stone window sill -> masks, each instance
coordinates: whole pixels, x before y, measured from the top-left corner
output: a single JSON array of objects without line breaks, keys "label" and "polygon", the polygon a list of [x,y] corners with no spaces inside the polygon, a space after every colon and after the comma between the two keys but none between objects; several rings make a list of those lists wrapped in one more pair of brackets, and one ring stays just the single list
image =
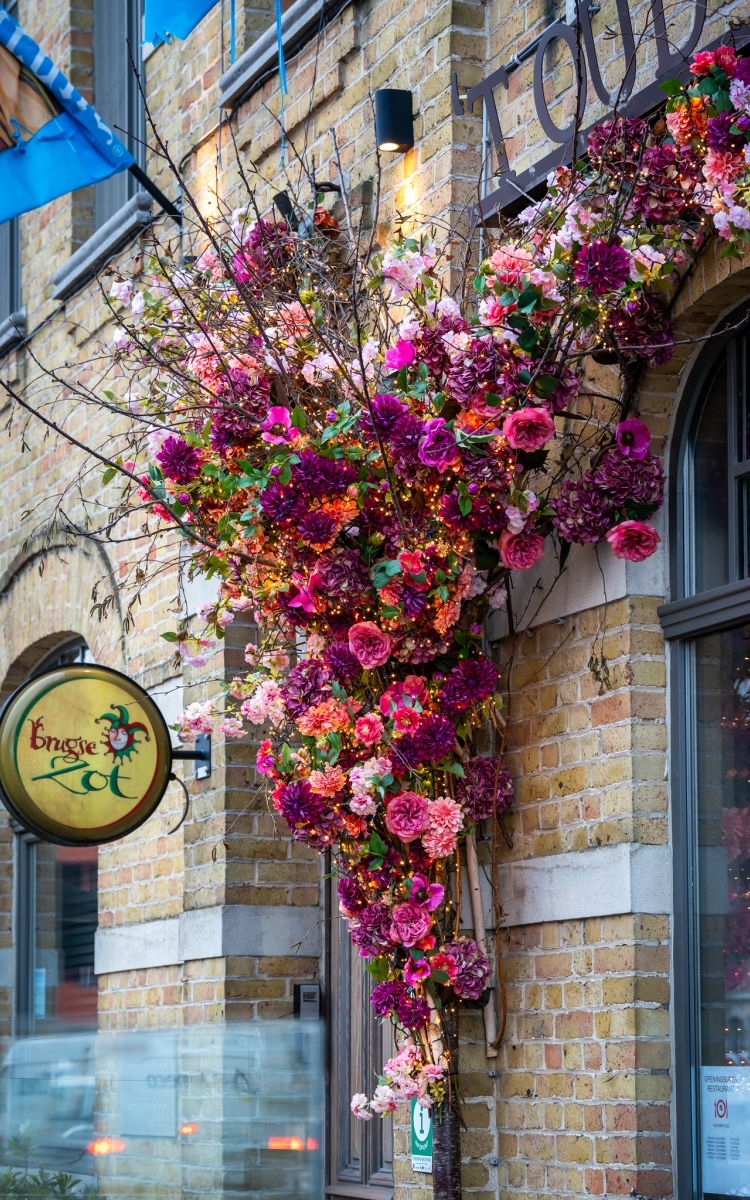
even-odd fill
[{"label": "stone window sill", "polygon": [[151,222],[153,201],[151,196],[144,191],[139,191],[84,243],[52,277],[54,299],[67,300],[89,280],[123,244]]},{"label": "stone window sill", "polygon": [[26,333],[26,312],[24,308],[19,311],[11,314],[5,320],[0,323],[0,355],[4,354],[12,349],[22,341]]},{"label": "stone window sill", "polygon": [[[230,109],[250,94],[263,78],[278,69],[278,59],[276,26],[274,21],[219,79],[219,105]],[[285,51],[290,47],[301,47],[305,40],[312,36],[324,10],[334,7],[329,0],[296,0],[282,16],[282,38]]]}]

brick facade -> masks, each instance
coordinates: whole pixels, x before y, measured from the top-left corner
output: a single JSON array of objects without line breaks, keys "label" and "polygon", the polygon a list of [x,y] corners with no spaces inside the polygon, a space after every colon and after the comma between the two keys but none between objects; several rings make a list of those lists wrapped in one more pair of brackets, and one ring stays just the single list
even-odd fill
[{"label": "brick facade", "polygon": [[[508,1006],[508,1029],[498,1058],[485,1058],[482,1014],[468,1009],[461,1023],[465,1189],[475,1199],[643,1193],[667,1197],[673,1190],[672,1072],[675,1053],[670,1017],[670,910],[622,911],[508,924],[503,934]],[[593,581],[588,593],[553,593],[528,628],[512,639],[500,628],[493,644],[498,663],[511,673],[509,760],[516,783],[516,803],[507,823],[514,845],[501,854],[503,871],[559,861],[566,871],[579,853],[594,872],[597,852],[619,846],[669,855],[665,650],[656,609],[667,593],[664,557],[651,575],[608,576],[603,596],[593,548],[573,554],[568,572]],[[100,929],[105,936],[136,926],[164,940],[209,909],[239,909],[250,927],[275,908],[311,939],[246,954],[229,936],[216,951],[150,966],[126,965],[101,972],[99,1006],[101,1028],[120,1029],[289,1016],[294,982],[324,980],[325,921],[319,856],[291,842],[268,809],[249,741],[215,746],[214,772],[207,782],[189,781],[191,812],[178,833],[170,834],[182,810],[182,792],[173,785],[157,812],[137,833],[99,851]],[[478,194],[482,123],[480,110],[456,118],[451,108],[450,75],[455,68],[462,93],[529,43],[565,6],[546,1],[355,0],[288,60],[287,141],[306,145],[320,179],[338,179],[331,132],[335,130],[355,224],[373,226],[376,162],[370,92],[381,86],[411,88],[417,117],[413,151],[384,158],[375,237],[382,245],[400,212],[413,221],[459,221]],[[96,661],[125,671],[149,689],[178,678],[169,647],[161,638],[182,610],[174,547],[166,537],[148,550],[169,565],[136,599],[136,581],[115,593],[147,542],[134,522],[130,542],[104,550],[54,530],[35,532],[46,501],[72,481],[83,457],[16,411],[0,451],[0,481],[13,502],[0,513],[0,679],[6,696],[50,648],[72,632],[84,636]],[[218,5],[187,41],[154,49],[143,66],[150,112],[204,211],[216,186],[228,210],[237,205],[240,189],[227,122],[264,208],[279,185],[278,75],[273,75],[219,123],[218,96],[228,62],[228,30]],[[83,191],[22,217],[23,294],[31,345],[0,360],[4,377],[60,416],[58,393],[35,364],[71,363],[79,379],[98,389],[97,351],[111,337],[97,283],[87,283],[64,305],[51,298],[51,275],[92,232],[93,196]],[[637,409],[667,449],[673,412],[698,350],[680,340],[704,336],[723,312],[746,296],[750,267],[727,261],[708,247],[677,301],[677,357],[644,377]],[[20,0],[19,21],[87,97],[92,87],[92,9],[87,0]],[[520,170],[549,150],[532,108],[532,59],[509,75],[509,88],[496,93],[510,160]],[[183,668],[184,704],[213,694],[217,670],[228,679],[239,669],[250,629],[236,624],[211,668]],[[395,1200],[429,1200],[431,1179],[410,1171],[407,1111],[395,1118]],[[11,832],[0,813],[0,952],[11,949]],[[561,124],[575,103],[568,60],[561,54],[547,84],[551,115]],[[616,11],[610,0],[593,19],[603,77],[614,87],[618,44],[605,37]],[[238,2],[238,55],[269,25],[271,4]],[[103,416],[68,396],[67,429],[84,443],[104,436]],[[169,168],[149,151],[147,172],[169,196],[176,194]],[[727,8],[711,1],[704,42],[724,31]],[[83,484],[86,500],[113,501],[96,468]],[[128,245],[115,260],[129,273],[136,269],[146,241]],[[605,690],[588,669],[592,655],[607,659],[610,687]],[[639,87],[653,73],[653,45],[638,51]],[[158,234],[181,249],[175,223],[159,215]],[[0,988],[1,1028],[10,1029],[10,988]],[[595,367],[591,379],[611,387],[609,370]],[[72,497],[70,516],[82,519],[82,503]]]}]

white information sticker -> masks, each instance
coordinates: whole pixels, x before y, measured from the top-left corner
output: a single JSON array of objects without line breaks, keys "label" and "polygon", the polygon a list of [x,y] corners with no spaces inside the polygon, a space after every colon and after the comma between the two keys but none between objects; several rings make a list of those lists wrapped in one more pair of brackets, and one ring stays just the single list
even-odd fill
[{"label": "white information sticker", "polygon": [[750,1196],[750,1067],[701,1067],[702,1188],[703,1192],[731,1196]]}]

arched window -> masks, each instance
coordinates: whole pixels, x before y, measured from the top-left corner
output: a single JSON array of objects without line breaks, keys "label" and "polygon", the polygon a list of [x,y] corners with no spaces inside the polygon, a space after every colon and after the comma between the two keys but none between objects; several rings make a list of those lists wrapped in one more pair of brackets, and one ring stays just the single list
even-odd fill
[{"label": "arched window", "polygon": [[675,866],[674,947],[675,1094],[679,1195],[705,1199],[746,1193],[750,1174],[750,523],[750,421],[748,393],[750,382],[750,329],[746,325],[728,330],[706,346],[694,370],[677,422],[670,463],[671,601],[661,611],[663,628],[671,646],[671,827]]}]

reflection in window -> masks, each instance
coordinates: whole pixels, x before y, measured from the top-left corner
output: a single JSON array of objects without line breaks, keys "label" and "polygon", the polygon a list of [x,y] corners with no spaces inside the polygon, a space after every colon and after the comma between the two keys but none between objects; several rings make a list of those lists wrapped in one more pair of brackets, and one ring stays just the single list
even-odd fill
[{"label": "reflection in window", "polygon": [[697,418],[694,430],[692,454],[693,480],[693,538],[694,554],[692,591],[698,593],[727,584],[730,580],[728,542],[727,372],[726,357],[722,357]]},{"label": "reflection in window", "polygon": [[699,941],[700,1099],[703,1197],[746,1195],[750,1171],[750,625],[740,629],[706,635],[695,641],[698,916]]}]

